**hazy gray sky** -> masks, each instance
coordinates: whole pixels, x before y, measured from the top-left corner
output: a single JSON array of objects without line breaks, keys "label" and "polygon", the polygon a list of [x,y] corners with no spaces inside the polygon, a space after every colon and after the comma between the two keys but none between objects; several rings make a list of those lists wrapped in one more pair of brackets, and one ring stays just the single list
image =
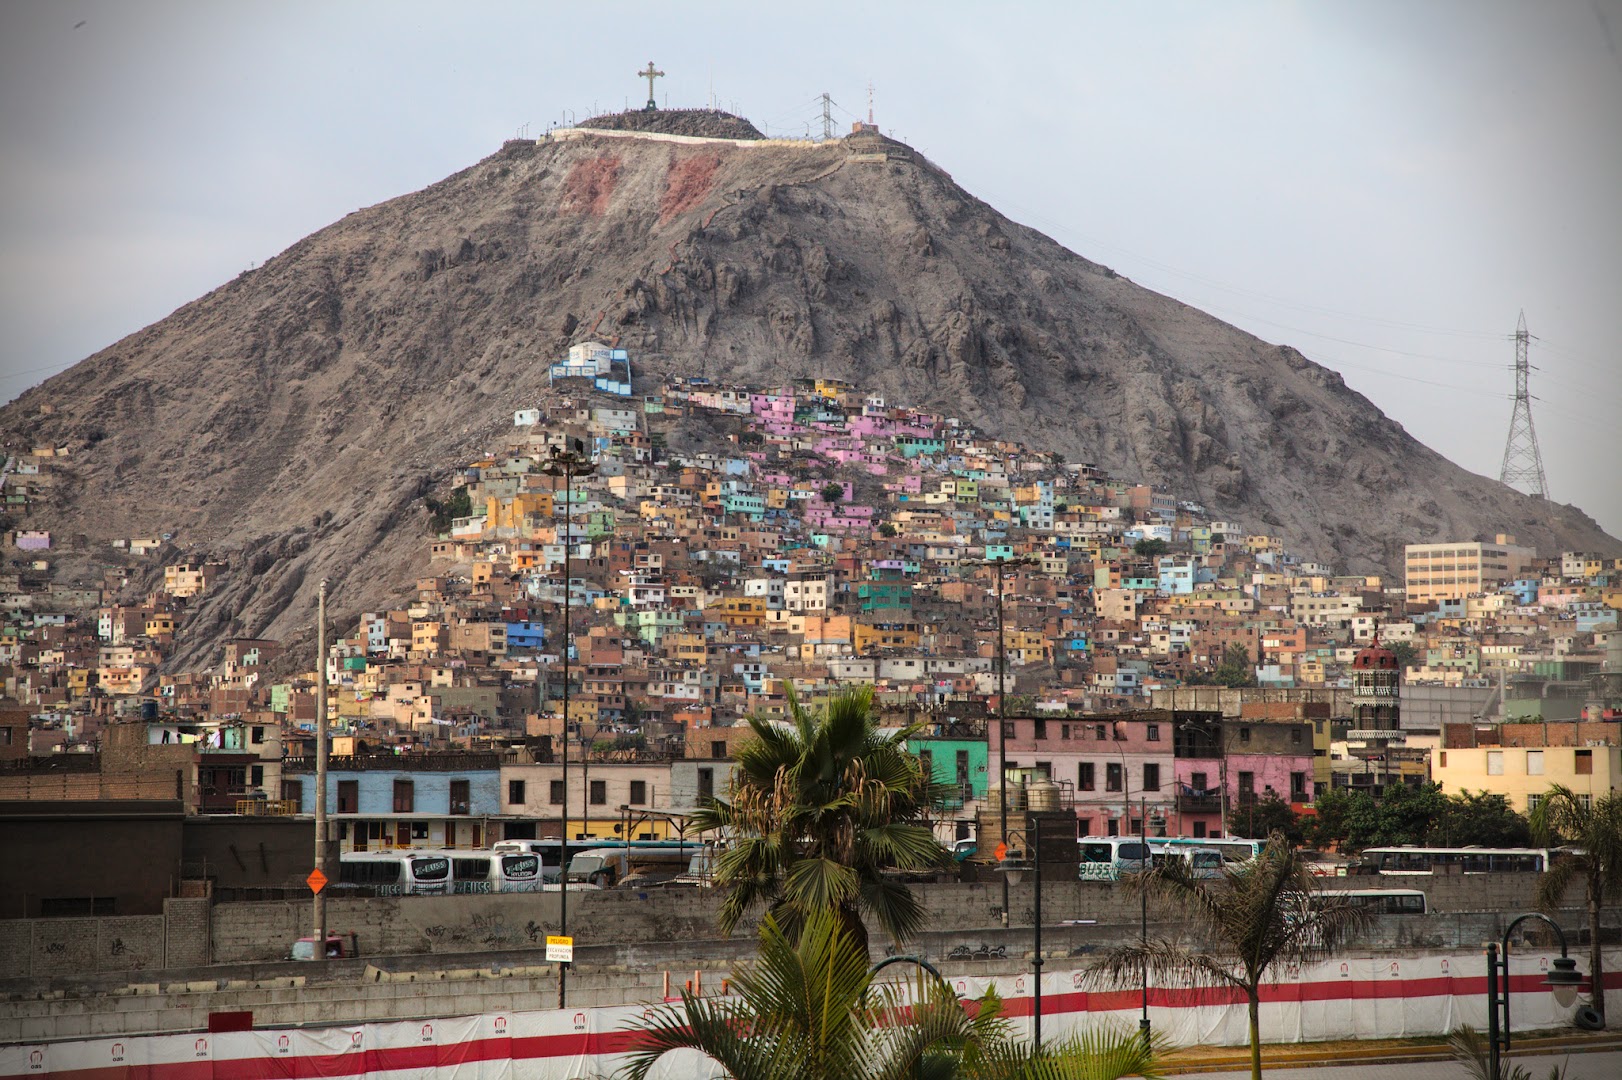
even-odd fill
[{"label": "hazy gray sky", "polygon": [[96,2],[9,0],[0,9],[0,401],[116,341],[352,210],[422,187],[483,157],[520,131],[640,101],[646,86],[632,74],[651,58],[667,73],[658,92],[673,107],[717,102],[782,135],[821,129],[817,94],[832,94],[841,130],[865,107],[871,81],[879,126],[914,145],[996,208],[1131,278],[1327,364],[1419,438],[1472,471],[1497,476],[1510,414],[1512,331],[1523,307],[1532,333],[1534,412],[1553,498],[1578,504],[1622,535],[1622,0],[1174,3],[726,3]]}]

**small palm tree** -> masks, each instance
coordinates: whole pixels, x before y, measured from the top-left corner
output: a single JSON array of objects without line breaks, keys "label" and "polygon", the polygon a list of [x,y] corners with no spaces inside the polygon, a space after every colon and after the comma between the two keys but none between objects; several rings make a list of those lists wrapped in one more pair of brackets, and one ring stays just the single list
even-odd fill
[{"label": "small palm tree", "polygon": [[994,992],[974,1002],[962,1002],[939,980],[917,981],[909,997],[904,984],[876,984],[863,948],[833,911],[820,911],[809,916],[795,938],[768,915],[762,924],[760,956],[735,976],[736,996],[703,998],[685,992],[680,1001],[631,1026],[625,1080],[646,1080],[664,1055],[683,1049],[703,1053],[734,1080],[1111,1080],[1125,1076],[1158,1077],[1157,1052],[1135,1033],[1089,1034],[1038,1052],[1014,1038]]},{"label": "small palm tree", "polygon": [[1276,832],[1258,857],[1238,867],[1226,869],[1220,879],[1196,878],[1185,862],[1176,859],[1130,878],[1131,884],[1183,914],[1201,938],[1193,948],[1168,941],[1147,941],[1111,948],[1092,965],[1093,977],[1119,985],[1137,985],[1147,973],[1168,986],[1227,985],[1244,993],[1248,1006],[1252,1077],[1261,1078],[1259,1017],[1260,987],[1278,963],[1313,962],[1332,954],[1352,933],[1368,924],[1368,913],[1323,892],[1301,856]]},{"label": "small palm tree", "polygon": [[1544,912],[1552,911],[1561,901],[1572,884],[1580,880],[1586,886],[1588,919],[1591,941],[1590,969],[1593,1007],[1603,1024],[1605,1013],[1600,915],[1604,902],[1615,903],[1622,895],[1622,795],[1614,793],[1595,799],[1579,795],[1561,785],[1553,785],[1531,814],[1532,832],[1542,844],[1566,842],[1575,848],[1552,862],[1537,884],[1537,904]]},{"label": "small palm tree", "polygon": [[836,912],[865,952],[868,938],[864,914],[898,942],[918,931],[924,916],[922,905],[893,871],[922,872],[946,867],[950,857],[924,820],[929,807],[943,793],[904,746],[914,728],[883,735],[873,724],[871,686],[835,696],[821,714],[811,715],[790,688],[788,726],[757,718],[750,721],[755,737],[738,747],[736,771],[727,797],[701,810],[693,822],[699,829],[725,829],[729,840],[716,865],[715,883],[728,891],[720,911],[721,929],[728,933],[752,910],[762,905],[791,934],[815,911]]},{"label": "small palm tree", "polygon": [[[1481,1034],[1467,1024],[1451,1032],[1448,1039],[1448,1048],[1455,1061],[1465,1068],[1472,1080],[1533,1080],[1533,1075],[1523,1065],[1500,1061],[1498,1075],[1493,1077],[1489,1046]],[[1563,1063],[1549,1068],[1548,1080],[1563,1080],[1567,1066]]]}]

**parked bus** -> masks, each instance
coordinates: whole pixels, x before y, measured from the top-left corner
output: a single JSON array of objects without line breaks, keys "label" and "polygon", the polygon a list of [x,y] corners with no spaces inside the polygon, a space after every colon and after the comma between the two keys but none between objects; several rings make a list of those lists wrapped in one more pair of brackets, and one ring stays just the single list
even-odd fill
[{"label": "parked bus", "polygon": [[1122,874],[1141,871],[1149,864],[1150,848],[1137,838],[1128,836],[1090,836],[1077,839],[1080,859],[1079,880],[1116,881]]},{"label": "parked bus", "polygon": [[1242,863],[1254,858],[1262,851],[1266,844],[1267,840],[1240,838],[1178,837],[1150,838],[1149,843],[1152,850],[1161,847],[1166,849],[1187,848],[1211,849],[1220,853],[1226,863]]},{"label": "parked bus", "polygon": [[442,852],[422,850],[343,852],[340,858],[339,885],[370,889],[376,896],[425,895],[445,895],[451,891],[451,866],[449,858]]},{"label": "parked bus", "polygon": [[1217,848],[1205,845],[1171,843],[1166,839],[1150,839],[1148,843],[1153,865],[1160,866],[1170,859],[1184,860],[1196,878],[1212,878],[1221,876],[1227,861],[1223,853]]},{"label": "parked bus", "polygon": [[1482,847],[1434,848],[1409,846],[1364,849],[1360,856],[1359,869],[1361,873],[1388,876],[1545,872],[1558,856],[1559,848],[1486,848]]},{"label": "parked bus", "polygon": [[1320,906],[1326,901],[1340,900],[1351,906],[1365,909],[1376,915],[1426,915],[1431,913],[1426,894],[1420,890],[1397,889],[1326,889],[1314,894],[1311,902],[1316,906]]}]

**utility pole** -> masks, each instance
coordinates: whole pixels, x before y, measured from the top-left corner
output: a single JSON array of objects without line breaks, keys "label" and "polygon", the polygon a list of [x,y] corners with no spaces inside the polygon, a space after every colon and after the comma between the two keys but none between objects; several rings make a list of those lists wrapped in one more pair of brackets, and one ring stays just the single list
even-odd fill
[{"label": "utility pole", "polygon": [[823,133],[824,140],[831,140],[833,133],[833,119],[831,113],[831,96],[825,91],[821,96]]},{"label": "utility pole", "polygon": [[[563,794],[562,805],[562,841],[560,857],[560,936],[568,937],[568,884],[567,875],[569,858],[568,811],[567,793],[569,757],[570,652],[572,641],[570,622],[572,563],[572,481],[577,476],[590,476],[594,471],[594,465],[584,453],[584,442],[575,438],[573,450],[561,450],[553,445],[550,459],[541,471],[546,475],[563,478],[565,503],[563,609],[563,639],[561,643],[563,660],[562,722],[561,726]],[[557,1008],[566,1008],[567,963],[559,962]]]},{"label": "utility pole", "polygon": [[1501,468],[1500,482],[1520,489],[1537,498],[1547,498],[1546,478],[1532,419],[1530,405],[1528,352],[1530,337],[1522,310],[1514,336],[1516,351],[1515,370],[1515,396],[1510,427]]},{"label": "utility pole", "polygon": [[[327,769],[328,764],[326,642],[326,602],[327,580],[321,579],[318,589],[317,643],[317,678],[315,830],[315,868],[328,876]],[[325,888],[314,893],[313,902],[314,933],[313,956],[322,963],[326,959],[327,920]]]}]

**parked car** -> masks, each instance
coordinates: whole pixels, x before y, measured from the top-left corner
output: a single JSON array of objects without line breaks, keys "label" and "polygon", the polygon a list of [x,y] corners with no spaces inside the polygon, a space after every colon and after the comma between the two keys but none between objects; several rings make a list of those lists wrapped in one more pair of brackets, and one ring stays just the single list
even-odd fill
[{"label": "parked car", "polygon": [[[358,939],[356,934],[352,932],[347,935],[329,933],[326,940],[326,959],[347,959],[358,955]],[[292,946],[286,959],[297,961],[316,960],[314,935],[298,939]]]}]

